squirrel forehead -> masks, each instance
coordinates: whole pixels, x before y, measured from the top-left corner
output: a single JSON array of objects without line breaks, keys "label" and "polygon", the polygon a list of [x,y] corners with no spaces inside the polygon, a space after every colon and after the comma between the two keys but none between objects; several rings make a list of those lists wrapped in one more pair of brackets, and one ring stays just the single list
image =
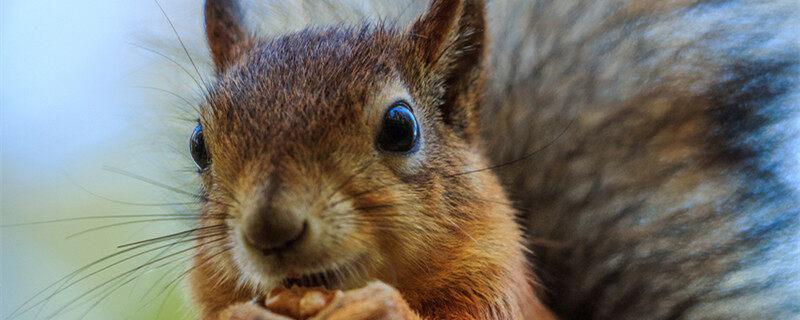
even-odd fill
[{"label": "squirrel forehead", "polygon": [[229,119],[233,116],[260,118],[270,116],[272,121],[312,120],[321,116],[329,117],[344,112],[354,111],[378,92],[392,79],[397,78],[402,62],[398,61],[399,40],[386,30],[373,30],[365,27],[360,29],[331,29],[314,32],[308,30],[272,39],[260,40],[247,49],[240,60],[219,77],[218,81],[202,110],[207,119]]}]

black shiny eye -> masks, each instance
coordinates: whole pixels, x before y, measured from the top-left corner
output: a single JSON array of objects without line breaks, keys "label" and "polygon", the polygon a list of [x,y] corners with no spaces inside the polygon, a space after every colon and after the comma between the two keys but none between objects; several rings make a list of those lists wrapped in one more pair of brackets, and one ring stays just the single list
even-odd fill
[{"label": "black shiny eye", "polygon": [[195,163],[199,170],[205,170],[210,163],[210,157],[207,151],[203,135],[203,130],[202,125],[198,124],[193,131],[189,141],[190,145],[190,152],[193,159]]},{"label": "black shiny eye", "polygon": [[386,112],[384,116],[382,127],[377,139],[377,144],[380,150],[387,152],[408,153],[416,150],[419,137],[419,127],[416,118],[406,103],[401,101],[392,104]]}]

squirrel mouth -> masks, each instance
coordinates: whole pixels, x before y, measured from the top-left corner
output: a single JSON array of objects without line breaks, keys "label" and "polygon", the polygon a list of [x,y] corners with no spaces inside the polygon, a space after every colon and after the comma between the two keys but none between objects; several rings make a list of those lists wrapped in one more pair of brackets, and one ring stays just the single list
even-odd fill
[{"label": "squirrel mouth", "polygon": [[282,283],[284,286],[289,288],[293,286],[308,287],[323,287],[327,289],[337,289],[341,287],[343,283],[343,280],[339,274],[333,270],[325,270],[325,271],[309,274],[298,277],[292,277],[284,279]]},{"label": "squirrel mouth", "polygon": [[286,287],[298,286],[303,287],[323,287],[327,289],[346,289],[350,286],[357,284],[365,280],[368,275],[363,267],[366,256],[361,256],[355,259],[350,260],[346,263],[336,265],[322,270],[304,274],[298,276],[294,275],[290,275],[283,279],[281,283]]}]

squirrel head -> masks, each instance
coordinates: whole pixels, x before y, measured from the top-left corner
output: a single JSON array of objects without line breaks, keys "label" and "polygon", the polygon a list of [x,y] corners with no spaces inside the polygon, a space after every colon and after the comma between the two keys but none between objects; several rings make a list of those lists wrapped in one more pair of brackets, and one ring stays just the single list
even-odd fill
[{"label": "squirrel head", "polygon": [[[283,282],[351,288],[377,278],[402,288],[412,286],[408,279],[435,279],[448,263],[455,263],[472,251],[481,252],[498,245],[515,247],[518,235],[510,208],[496,208],[506,199],[494,176],[487,169],[479,150],[477,110],[483,89],[487,44],[483,2],[477,1],[436,0],[422,16],[406,28],[371,25],[310,29],[263,40],[248,32],[236,1],[210,0],[206,2],[206,31],[218,78],[200,109],[199,124],[192,141],[204,188],[206,225],[226,224],[230,241],[206,247],[196,279],[221,274],[237,280],[236,288],[263,290]],[[512,231],[495,237],[490,234],[498,219]],[[227,216],[224,222],[212,217]]]}]

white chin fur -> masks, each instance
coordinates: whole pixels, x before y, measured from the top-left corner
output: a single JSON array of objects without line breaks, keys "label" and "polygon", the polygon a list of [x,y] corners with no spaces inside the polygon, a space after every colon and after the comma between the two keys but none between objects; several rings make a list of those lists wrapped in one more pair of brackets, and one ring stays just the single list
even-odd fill
[{"label": "white chin fur", "polygon": [[264,259],[257,253],[246,248],[243,244],[241,232],[235,230],[235,244],[233,250],[233,257],[234,261],[241,273],[241,278],[239,276],[240,286],[245,287],[250,287],[255,288],[260,291],[267,291],[279,285],[284,278],[276,273],[278,272],[272,272],[274,267],[264,261]]}]

